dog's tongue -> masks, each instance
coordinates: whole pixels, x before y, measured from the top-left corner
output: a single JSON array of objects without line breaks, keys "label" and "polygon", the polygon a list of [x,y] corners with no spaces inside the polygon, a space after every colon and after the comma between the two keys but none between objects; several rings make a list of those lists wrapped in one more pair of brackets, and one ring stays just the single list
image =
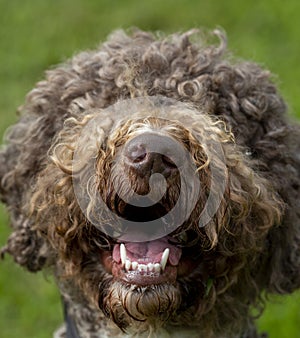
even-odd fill
[{"label": "dog's tongue", "polygon": [[[148,242],[142,242],[136,243],[130,242],[124,243],[126,248],[127,257],[132,261],[143,262],[141,261],[155,263],[160,262],[163,253],[166,248],[169,248],[170,252],[169,253],[169,263],[174,266],[178,265],[181,255],[181,249],[169,243],[167,237],[165,237],[160,239]],[[113,253],[113,259],[118,262],[120,259],[120,255],[119,244],[118,247],[115,246]]]}]

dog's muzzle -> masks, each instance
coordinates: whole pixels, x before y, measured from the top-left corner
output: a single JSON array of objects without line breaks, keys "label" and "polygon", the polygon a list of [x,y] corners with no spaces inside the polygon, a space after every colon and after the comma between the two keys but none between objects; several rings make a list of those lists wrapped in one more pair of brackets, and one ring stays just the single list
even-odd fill
[{"label": "dog's muzzle", "polygon": [[[188,159],[188,154],[184,147],[176,140],[168,136],[153,132],[146,132],[138,135],[127,141],[121,150],[116,161],[116,168],[124,168],[124,177],[130,177],[129,183],[131,187],[126,187],[122,180],[122,190],[118,186],[114,187],[116,191],[114,205],[118,213],[126,222],[122,229],[127,229],[127,233],[115,244],[111,255],[104,254],[104,264],[113,276],[128,283],[140,285],[160,284],[170,282],[175,282],[180,268],[185,272],[194,266],[195,262],[191,264],[186,262],[182,266],[182,248],[174,243],[174,239],[170,234],[187,219],[183,212],[187,210],[186,203],[181,202],[179,198],[187,200],[187,191],[181,194],[180,189],[188,190],[182,183],[181,176],[195,176],[195,170],[188,171],[184,168]],[[116,181],[120,182],[123,171],[119,172]],[[184,182],[193,182],[189,177],[185,177]]]}]

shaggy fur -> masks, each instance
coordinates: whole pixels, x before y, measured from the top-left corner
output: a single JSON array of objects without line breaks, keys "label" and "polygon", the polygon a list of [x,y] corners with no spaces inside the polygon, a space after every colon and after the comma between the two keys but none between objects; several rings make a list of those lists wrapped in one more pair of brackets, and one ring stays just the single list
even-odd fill
[{"label": "shaggy fur", "polygon": [[[159,38],[145,32],[135,31],[129,36],[120,31],[113,34],[98,50],[80,53],[64,64],[47,72],[46,80],[40,82],[28,95],[25,104],[20,108],[21,118],[8,134],[7,144],[0,152],[0,197],[9,209],[13,231],[1,253],[11,254],[17,263],[34,272],[45,268],[52,269],[64,300],[82,338],[130,335],[168,337],[260,337],[253,324],[254,316],[261,313],[264,304],[263,295],[270,293],[287,294],[300,287],[300,155],[300,127],[288,122],[285,104],[271,80],[269,72],[252,63],[233,61],[226,52],[226,39],[220,31],[214,32],[220,43],[207,44],[195,31]],[[100,227],[115,226],[106,211],[98,210],[95,201],[98,191],[110,210],[125,218],[138,217],[137,209],[131,208],[116,194],[116,181],[124,195],[130,195],[129,186],[140,196],[149,193],[149,177],[142,178],[124,164],[122,148],[146,130],[158,132],[162,137],[169,137],[183,145],[193,160],[201,186],[199,198],[187,220],[167,238],[174,251],[181,250],[181,259],[175,268],[177,277],[169,277],[158,283],[131,283],[113,259],[113,251],[118,249],[119,241],[105,234]],[[212,164],[219,175],[226,177],[226,185],[218,208],[207,224],[200,228],[198,223],[210,192],[217,197],[218,187],[212,185]],[[166,179],[167,189],[160,202],[163,210],[155,207],[148,214],[159,216],[175,207],[181,187],[177,172]],[[82,210],[75,195],[73,182],[78,171],[90,184],[82,190],[89,198],[86,210]],[[81,160],[78,164],[74,159],[84,128],[96,119],[89,135],[93,147],[79,150]],[[185,213],[193,182],[187,182],[180,213]],[[224,158],[215,152],[213,144],[219,144]],[[127,98],[138,98],[126,104]],[[90,220],[97,217],[97,226]]]}]

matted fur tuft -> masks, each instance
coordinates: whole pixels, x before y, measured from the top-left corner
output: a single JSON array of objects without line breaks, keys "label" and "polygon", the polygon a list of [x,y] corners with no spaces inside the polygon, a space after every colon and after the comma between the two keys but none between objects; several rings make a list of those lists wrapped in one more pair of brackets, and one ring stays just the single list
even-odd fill
[{"label": "matted fur tuft", "polygon": [[[20,109],[21,119],[9,132],[6,146],[0,151],[0,196],[10,212],[13,232],[2,252],[11,254],[17,263],[32,271],[48,267],[52,268],[63,296],[77,325],[81,338],[101,336],[106,332],[154,335],[169,332],[173,337],[178,327],[189,327],[195,336],[216,337],[259,337],[253,326],[252,310],[261,311],[264,305],[262,293],[289,293],[300,287],[300,186],[300,126],[289,123],[286,114],[286,106],[271,79],[271,73],[252,63],[228,61],[225,34],[215,31],[220,44],[194,43],[199,37],[196,31],[157,38],[152,34],[136,30],[130,36],[121,31],[116,32],[97,50],[78,54],[68,62],[46,73],[46,79],[38,83],[28,95],[25,104]],[[88,206],[89,213],[98,212],[93,202],[98,191],[111,210],[118,212],[114,182],[125,178],[126,168],[115,164],[115,158],[127,141],[147,128],[173,138],[183,145],[194,161],[203,190],[187,222],[174,232],[174,241],[187,230],[192,231],[195,244],[190,255],[202,255],[201,263],[188,275],[169,285],[154,285],[142,288],[115,280],[104,267],[99,252],[110,252],[116,241],[102,232],[89,221],[79,204],[74,191],[74,175],[86,166],[82,175],[91,175],[87,189],[91,202]],[[199,228],[198,221],[210,190],[212,162],[220,174],[226,171],[226,187],[218,210],[207,225]],[[83,130],[94,119],[98,119],[84,141],[94,140],[92,148],[82,149],[82,161],[76,164],[74,158]],[[165,206],[172,209],[178,197],[178,182],[169,189],[164,201]],[[134,174],[128,174],[130,182],[137,192],[145,188]],[[219,157],[213,147],[214,142],[220,144],[224,158]],[[98,214],[100,224],[109,223],[107,214]],[[115,331],[106,316],[116,323],[121,331]],[[123,100],[137,98],[128,104]],[[124,194],[129,193],[124,184]]]}]

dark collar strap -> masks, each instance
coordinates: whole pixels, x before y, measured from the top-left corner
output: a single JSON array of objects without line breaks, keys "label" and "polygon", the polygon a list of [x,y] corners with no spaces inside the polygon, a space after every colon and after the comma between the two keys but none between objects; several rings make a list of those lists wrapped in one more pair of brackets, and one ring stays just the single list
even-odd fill
[{"label": "dark collar strap", "polygon": [[64,302],[63,301],[64,311],[64,315],[66,326],[66,338],[80,338],[76,325],[73,319],[69,314],[68,311],[68,307],[66,303]]}]

